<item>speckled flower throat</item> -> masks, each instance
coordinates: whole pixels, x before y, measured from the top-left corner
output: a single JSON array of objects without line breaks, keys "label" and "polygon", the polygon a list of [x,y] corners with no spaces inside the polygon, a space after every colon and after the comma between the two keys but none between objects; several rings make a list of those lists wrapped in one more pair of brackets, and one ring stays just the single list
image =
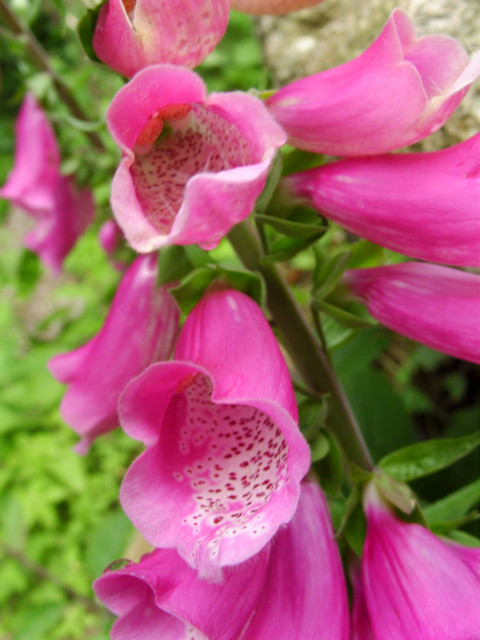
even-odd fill
[{"label": "speckled flower throat", "polygon": [[135,148],[136,159],[130,169],[135,185],[138,200],[147,218],[162,233],[168,233],[183,200],[186,183],[193,176],[199,173],[215,173],[225,170],[247,165],[252,161],[252,153],[249,144],[237,127],[217,113],[200,104],[190,105],[168,105],[152,115],[138,136]]},{"label": "speckled flower throat", "polygon": [[234,536],[241,531],[255,536],[265,530],[261,509],[270,499],[273,493],[283,487],[287,479],[287,465],[288,445],[279,428],[266,414],[252,407],[239,405],[215,405],[210,401],[212,386],[207,376],[200,374],[185,381],[188,387],[175,395],[168,408],[165,420],[167,427],[160,446],[168,453],[168,461],[174,483],[181,485],[182,493],[187,490],[191,493],[193,510],[183,518],[183,524],[191,527],[195,536],[199,536],[196,544],[202,544],[202,531],[209,537],[208,554],[212,559],[217,555],[220,538]]}]

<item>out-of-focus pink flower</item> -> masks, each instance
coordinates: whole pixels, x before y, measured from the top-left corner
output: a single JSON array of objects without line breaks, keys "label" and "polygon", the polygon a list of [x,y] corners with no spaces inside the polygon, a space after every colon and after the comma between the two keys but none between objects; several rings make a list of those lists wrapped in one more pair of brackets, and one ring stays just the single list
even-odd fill
[{"label": "out-of-focus pink flower", "polygon": [[266,102],[271,112],[288,133],[289,143],[301,149],[334,155],[351,156],[378,154],[408,145],[422,139],[437,130],[451,115],[480,71],[480,53],[470,61],[460,43],[450,37],[437,35],[417,38],[411,21],[403,11],[395,9],[380,36],[361,56],[341,66],[296,81],[279,90]]},{"label": "out-of-focus pink flower", "polygon": [[373,634],[364,594],[361,576],[360,566],[354,566],[351,571],[351,578],[353,593],[353,603],[351,615],[350,640],[376,640]]},{"label": "out-of-focus pink flower", "polygon": [[281,15],[304,8],[313,6],[319,4],[323,0],[232,0],[231,8],[240,11],[254,15]]},{"label": "out-of-focus pink flower", "polygon": [[423,263],[403,263],[382,267],[345,271],[344,281],[351,290],[363,300],[372,316],[389,328],[440,351],[467,360],[480,363],[480,333],[479,329],[480,307],[480,276],[447,267]]},{"label": "out-of-focus pink flower", "polygon": [[15,124],[15,137],[16,141],[14,167],[8,178],[6,183],[0,190],[0,196],[11,201],[17,207],[29,213],[52,209],[54,201],[54,195],[59,176],[60,154],[54,132],[49,122],[32,94],[26,94]]},{"label": "out-of-focus pink flower", "polygon": [[0,190],[0,196],[11,201],[17,207],[35,219],[37,225],[24,239],[25,245],[32,251],[38,254],[41,260],[55,271],[59,271],[63,261],[94,216],[94,201],[90,190],[76,188],[73,178],[62,176],[59,171],[60,159],[58,147],[53,130],[45,115],[37,103],[33,95],[27,94],[22,105],[16,123],[16,143],[14,167],[6,183]]},{"label": "out-of-focus pink flower", "polygon": [[96,594],[119,618],[112,630],[112,640],[161,638],[167,640],[176,638],[202,640],[302,640],[348,640],[348,607],[344,577],[325,498],[316,483],[307,481],[303,483],[297,511],[287,526],[280,529],[273,540],[248,561],[223,569],[223,583],[214,583],[199,579],[196,573],[173,549],[159,549],[141,559],[138,564],[130,564],[118,570],[107,570],[94,584]]},{"label": "out-of-focus pink flower", "polygon": [[105,252],[112,266],[119,271],[123,272],[128,267],[126,263],[116,258],[116,254],[124,242],[124,237],[121,230],[114,220],[107,220],[102,225],[99,231],[98,238],[101,246]]},{"label": "out-of-focus pink flower", "polygon": [[347,159],[289,176],[284,180],[285,189],[292,197],[305,199],[323,214],[349,230],[373,242],[416,258],[462,266],[480,266],[480,133],[472,138],[448,149],[429,153],[394,154],[375,157]]},{"label": "out-of-focus pink flower", "polygon": [[300,482],[308,469],[310,460],[308,447],[298,427],[296,403],[287,367],[274,336],[261,310],[251,299],[237,290],[209,291],[190,314],[180,334],[173,362],[155,364],[130,383],[122,395],[119,405],[121,425],[130,436],[145,443],[147,449],[127,471],[120,492],[121,503],[127,515],[150,543],[158,547],[176,547],[182,557],[204,577],[217,577],[221,567],[242,562],[258,552],[282,524],[291,520],[298,500]]},{"label": "out-of-focus pink flower", "polygon": [[248,216],[252,211],[256,199],[263,189],[270,166],[276,151],[287,138],[260,100],[240,92],[206,94],[205,85],[199,76],[187,69],[170,65],[157,65],[139,72],[115,97],[107,114],[107,122],[112,135],[123,152],[123,159],[113,179],[111,202],[114,214],[132,247],[140,252],[148,252],[170,244],[197,244],[206,249],[214,248],[231,227]]},{"label": "out-of-focus pink flower", "polygon": [[464,562],[462,554],[458,554],[453,546],[441,540],[423,526],[401,521],[382,500],[371,483],[365,494],[365,505],[367,521],[367,532],[362,560],[362,584],[375,640],[474,640],[480,637],[480,579]]},{"label": "out-of-focus pink flower", "polygon": [[83,346],[71,352],[55,356],[49,363],[49,369],[58,380],[69,385],[60,407],[62,417],[82,438],[76,449],[80,453],[85,453],[96,437],[118,426],[117,400],[120,394],[128,382],[154,361],[167,359],[171,354],[177,331],[179,313],[175,301],[165,288],[156,288],[156,255],[138,257],[125,274],[118,289],[105,322],[99,333]]},{"label": "out-of-focus pink flower", "polygon": [[166,0],[107,0],[101,10],[97,22],[93,39],[93,48],[100,59],[116,71],[128,77],[150,65],[160,63],[171,63],[193,68],[203,61],[223,37],[228,23],[230,0],[177,0],[173,2]]}]

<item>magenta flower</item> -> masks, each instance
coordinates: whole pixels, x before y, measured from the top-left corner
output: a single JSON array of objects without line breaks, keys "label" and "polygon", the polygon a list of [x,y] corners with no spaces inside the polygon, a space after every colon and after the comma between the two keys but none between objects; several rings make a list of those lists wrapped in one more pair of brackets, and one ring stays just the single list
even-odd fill
[{"label": "magenta flower", "polygon": [[323,0],[232,0],[231,4],[231,8],[243,12],[254,15],[281,15],[318,4]]},{"label": "magenta flower", "polygon": [[366,498],[367,533],[362,561],[362,580],[367,606],[375,640],[474,640],[480,637],[480,578],[465,564],[463,554],[457,552],[454,546],[441,540],[421,525],[401,521],[381,499],[372,484],[367,487]]},{"label": "magenta flower", "polygon": [[55,356],[49,363],[49,369],[58,380],[69,385],[60,407],[62,417],[82,438],[76,449],[78,453],[85,453],[97,436],[118,427],[117,401],[120,394],[128,382],[153,362],[168,358],[172,350],[177,331],[179,311],[174,300],[165,288],[156,287],[156,256],[138,257],[125,274],[116,293],[108,315],[100,332],[87,343],[74,351]]},{"label": "magenta flower", "polygon": [[34,218],[36,224],[33,230],[24,239],[25,245],[32,251],[38,254],[41,260],[55,271],[59,271],[63,261],[94,216],[94,203],[91,191],[77,188],[72,177],[62,176],[59,171],[60,157],[57,142],[52,128],[45,115],[38,105],[33,95],[26,94],[15,125],[16,135],[16,143],[14,167],[6,183],[0,190],[0,197],[10,200],[12,204]]},{"label": "magenta flower", "polygon": [[417,38],[411,21],[403,11],[395,9],[378,39],[359,57],[341,66],[296,81],[279,90],[266,102],[271,112],[288,133],[290,144],[299,148],[326,154],[349,156],[368,155],[382,153],[417,142],[440,128],[459,104],[472,82],[480,73],[480,53],[469,62],[467,54],[457,41],[446,36],[435,35]]},{"label": "magenta flower", "polygon": [[100,245],[105,252],[112,266],[116,269],[121,272],[125,271],[127,264],[121,260],[117,259],[117,253],[124,243],[123,233],[114,220],[107,220],[101,225],[98,236]]},{"label": "magenta flower", "polygon": [[416,258],[463,266],[480,266],[480,133],[472,138],[448,149],[429,153],[395,154],[364,158],[347,159],[289,176],[285,180],[285,188],[292,197],[305,199],[323,214],[350,231],[378,244]]},{"label": "magenta flower", "polygon": [[363,588],[360,567],[354,566],[351,572],[351,578],[353,594],[353,603],[351,615],[350,640],[376,640],[373,634]]},{"label": "magenta flower", "polygon": [[305,481],[302,486],[298,509],[289,524],[278,531],[274,539],[254,556],[239,565],[223,569],[223,583],[214,583],[199,579],[194,570],[172,549],[159,549],[141,559],[138,564],[131,563],[120,569],[107,570],[94,584],[95,593],[119,618],[112,628],[112,640],[160,638],[164,639],[243,640],[348,640],[348,607],[344,577],[325,498],[316,483]]},{"label": "magenta flower", "polygon": [[288,370],[273,334],[259,307],[244,294],[231,290],[209,292],[190,314],[180,334],[173,362],[154,364],[128,385],[119,402],[121,424],[128,435],[143,442],[148,449],[128,469],[121,488],[120,498],[125,512],[149,542],[158,547],[176,547],[182,557],[204,577],[218,577],[220,567],[239,563],[253,556],[268,542],[280,525],[290,520],[296,508],[301,480],[309,468],[309,450],[298,427],[296,405]]},{"label": "magenta flower", "polygon": [[480,276],[441,266],[422,263],[403,263],[394,265],[367,269],[350,270],[345,273],[344,280],[351,290],[363,300],[372,316],[391,329],[438,350],[463,359],[480,363],[480,333],[478,323],[480,316]]},{"label": "magenta flower", "polygon": [[125,76],[130,77],[143,68],[156,63],[172,63],[192,68],[204,60],[222,38],[227,27],[230,4],[230,0],[177,0],[173,3],[165,0],[107,0],[101,9],[95,29],[93,47],[99,58],[109,66]]},{"label": "magenta flower", "polygon": [[211,94],[207,97],[203,81],[194,73],[186,69],[169,65],[157,65],[141,71],[115,96],[107,114],[107,122],[112,135],[123,151],[124,156],[113,180],[111,202],[114,214],[132,247],[140,252],[148,252],[170,244],[197,244],[206,249],[214,248],[231,227],[248,216],[252,211],[256,199],[263,189],[275,151],[285,142],[285,135],[259,100],[241,92]]}]

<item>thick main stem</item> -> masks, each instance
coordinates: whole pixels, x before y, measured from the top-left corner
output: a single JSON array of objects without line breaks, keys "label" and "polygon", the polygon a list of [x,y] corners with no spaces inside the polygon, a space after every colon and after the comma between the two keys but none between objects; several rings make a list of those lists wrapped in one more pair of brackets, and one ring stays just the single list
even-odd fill
[{"label": "thick main stem", "polygon": [[274,263],[262,260],[263,254],[259,240],[248,220],[233,227],[228,236],[238,256],[247,268],[261,273],[265,281],[267,289],[267,302],[273,318],[284,338],[285,345],[299,373],[307,385],[314,391],[330,394],[329,415],[329,422],[345,453],[352,462],[365,469],[371,469],[373,465],[370,455],[344,392],[327,358],[304,315]]},{"label": "thick main stem", "polygon": [[[61,77],[51,66],[48,56],[32,32],[27,28],[13,11],[8,6],[4,0],[0,0],[0,16],[4,21],[8,28],[15,34],[24,38],[27,52],[31,59],[37,67],[48,74],[52,79],[57,92],[60,97],[75,118],[88,122],[89,118],[77,101],[72,93]],[[84,132],[98,150],[104,151],[105,147],[99,135],[94,132],[90,131]]]}]

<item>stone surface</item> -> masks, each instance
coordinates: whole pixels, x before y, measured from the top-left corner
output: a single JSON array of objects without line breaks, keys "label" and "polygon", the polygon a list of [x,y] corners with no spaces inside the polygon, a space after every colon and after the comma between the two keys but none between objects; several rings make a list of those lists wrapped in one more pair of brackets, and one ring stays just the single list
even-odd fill
[{"label": "stone surface", "polygon": [[[439,33],[452,36],[460,40],[470,56],[480,48],[480,0],[370,0],[366,2],[358,0],[325,0],[316,7],[299,11],[280,17],[265,16],[257,20],[257,30],[261,40],[266,64],[271,73],[273,86],[279,87],[295,79],[339,65],[359,55],[379,35],[393,8],[398,6],[405,10],[413,19],[419,35]],[[480,81],[478,79],[445,127],[414,148],[428,150],[450,146],[480,131]]]}]

